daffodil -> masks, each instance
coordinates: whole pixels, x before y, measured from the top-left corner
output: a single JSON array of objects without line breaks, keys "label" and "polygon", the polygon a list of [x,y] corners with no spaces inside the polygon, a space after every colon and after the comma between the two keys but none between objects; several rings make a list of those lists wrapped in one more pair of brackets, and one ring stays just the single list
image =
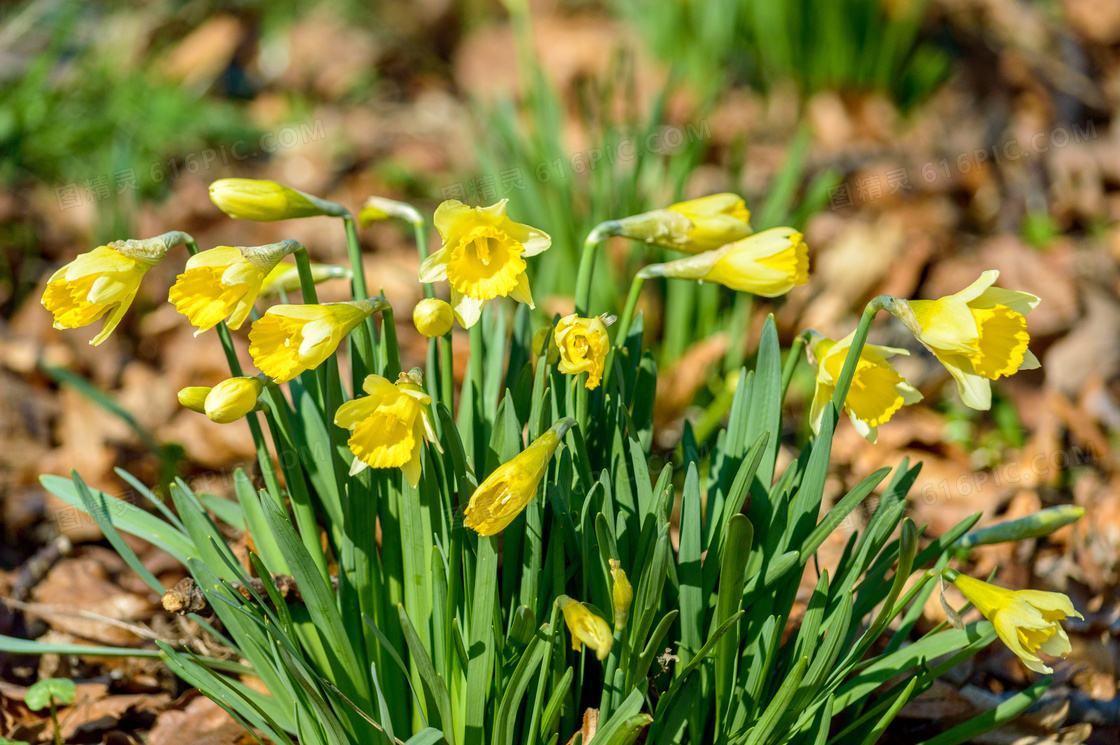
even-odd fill
[{"label": "daffodil", "polygon": [[600,384],[610,343],[605,325],[600,317],[584,318],[572,314],[561,319],[557,324],[554,335],[555,344],[560,353],[559,370],[563,373],[573,375],[588,372],[588,378],[585,385],[587,389],[594,389]]},{"label": "daffodil", "polygon": [[219,423],[230,423],[241,419],[257,407],[258,399],[264,388],[262,381],[255,377],[233,377],[220,382],[209,391],[204,401],[204,413],[213,421]]},{"label": "daffodil", "polygon": [[618,560],[610,559],[610,572],[612,579],[612,599],[614,614],[614,625],[616,630],[625,628],[628,621],[630,607],[633,599],[633,588],[626,574]]},{"label": "daffodil", "polygon": [[575,423],[572,418],[564,418],[558,421],[527,448],[511,460],[495,469],[475,490],[464,512],[464,525],[482,535],[493,536],[506,528],[535,496],[549,464],[564,435]]},{"label": "daffodil", "polygon": [[210,386],[190,386],[182,389],[178,392],[177,397],[180,404],[185,408],[198,413],[205,413],[205,405],[206,399],[212,389]]},{"label": "daffodil", "polygon": [[[868,344],[863,348],[844,403],[844,408],[856,430],[870,442],[877,440],[877,426],[886,423],[901,407],[922,400],[922,395],[892,368],[889,357],[896,355],[909,355],[908,350]],[[806,350],[817,363],[816,386],[810,412],[810,421],[814,432],[819,432],[823,415],[832,398],[854,336],[854,332],[838,342],[810,331],[811,340]]]},{"label": "daffodil", "polygon": [[990,270],[982,273],[977,281],[958,293],[935,300],[917,300],[908,302],[913,318],[900,317],[923,345],[933,353],[955,379],[959,393],[965,404],[975,409],[986,410],[991,406],[990,381],[1013,374],[1020,370],[1038,368],[1038,359],[1028,350],[1029,336],[1025,317],[1039,302],[1039,298],[1031,294],[994,287],[999,271]]},{"label": "daffodil", "polygon": [[55,329],[71,329],[89,325],[108,313],[101,330],[90,343],[100,345],[118,325],[134,299],[144,275],[163,258],[171,244],[166,235],[150,239],[117,241],[80,255],[55,273],[48,282],[41,301],[43,306],[53,314]]},{"label": "daffodil", "polygon": [[1014,591],[963,575],[950,568],[942,572],[961,592],[992,624],[997,634],[1007,647],[1030,669],[1039,673],[1051,673],[1052,669],[1040,659],[1038,652],[1054,657],[1065,657],[1071,650],[1070,640],[1060,622],[1068,617],[1084,618],[1074,607],[1068,596],[1061,593],[1032,590]]},{"label": "daffodil", "polygon": [[318,367],[333,353],[343,338],[373,313],[390,307],[382,297],[364,300],[310,305],[281,305],[272,307],[259,319],[253,322],[249,335],[249,350],[256,366],[278,383],[290,381],[304,371]]},{"label": "daffodil", "polygon": [[363,227],[367,227],[375,222],[395,219],[399,219],[414,225],[421,225],[423,220],[418,211],[410,204],[378,196],[370,196],[359,212],[358,218],[359,224]]},{"label": "daffodil", "polygon": [[[258,298],[278,297],[282,293],[292,293],[300,290],[301,286],[298,269],[295,264],[287,262],[280,262],[268,273],[262,283],[258,294]],[[310,264],[312,281],[316,285],[330,279],[351,279],[352,271],[347,267],[315,263]]]},{"label": "daffodil", "polygon": [[661,264],[647,266],[638,273],[641,278],[664,277],[715,282],[734,290],[747,292],[766,297],[775,297],[788,293],[794,286],[806,284],[808,277],[808,251],[802,235],[791,228],[783,227],[765,231],[726,245],[719,249]]},{"label": "daffodil", "polygon": [[445,301],[435,298],[427,298],[418,302],[413,311],[413,321],[416,328],[423,336],[431,338],[443,336],[451,330],[454,322],[454,315],[451,306]]},{"label": "daffodil", "polygon": [[242,178],[227,178],[214,181],[209,188],[211,201],[223,212],[232,218],[266,222],[323,215],[343,216],[349,213],[339,205],[296,190],[273,181]]},{"label": "daffodil", "polygon": [[471,208],[456,200],[445,201],[436,210],[434,221],[443,239],[443,246],[422,263],[419,274],[421,282],[430,283],[446,279],[450,286],[451,304],[460,323],[468,329],[478,321],[485,302],[499,296],[509,296],[534,308],[524,259],[538,254],[549,248],[551,240],[548,235],[532,227],[511,221],[506,215],[507,199],[491,206]]},{"label": "daffodil", "polygon": [[367,395],[344,403],[338,409],[335,416],[335,425],[352,431],[348,444],[355,457],[350,470],[351,476],[368,467],[381,469],[400,468],[411,486],[416,486],[420,480],[423,442],[428,441],[442,453],[434,428],[429,410],[430,398],[423,390],[420,369],[414,369],[408,373],[401,373],[396,384],[378,375],[367,375],[362,387]]},{"label": "daffodil", "polygon": [[614,232],[625,237],[693,254],[715,249],[750,235],[752,231],[749,221],[750,215],[741,197],[731,193],[723,193],[677,203],[667,208],[636,215],[618,220]]},{"label": "daffodil", "polygon": [[603,661],[608,657],[614,640],[610,627],[606,620],[592,613],[587,607],[565,595],[561,595],[555,602],[560,607],[571,636],[572,650],[579,652],[585,644],[595,652],[597,659]]},{"label": "daffodil", "polygon": [[185,269],[170,290],[169,299],[179,312],[185,315],[196,328],[195,336],[215,326],[225,318],[230,328],[238,329],[248,316],[265,280],[285,256],[300,248],[298,242],[288,240],[278,243],[255,247],[220,246],[197,254],[188,259]]}]

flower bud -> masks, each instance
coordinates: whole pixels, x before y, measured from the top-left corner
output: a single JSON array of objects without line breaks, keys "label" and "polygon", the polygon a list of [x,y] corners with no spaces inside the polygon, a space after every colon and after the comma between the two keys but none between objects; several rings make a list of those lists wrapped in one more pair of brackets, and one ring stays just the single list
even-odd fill
[{"label": "flower bud", "polygon": [[741,198],[732,193],[722,193],[678,203],[665,208],[617,220],[612,232],[625,237],[693,254],[715,249],[749,236],[752,232],[749,222],[750,214]]},{"label": "flower bud", "polygon": [[447,302],[436,298],[426,298],[415,305],[413,312],[413,322],[418,331],[423,335],[429,338],[444,336],[451,330],[454,320],[453,310]]},{"label": "flower bud", "polygon": [[213,182],[209,188],[211,201],[227,215],[233,218],[267,222],[322,215],[345,216],[346,210],[339,205],[306,194],[273,181],[238,178],[227,178]]},{"label": "flower bud", "polygon": [[[293,263],[280,263],[267,275],[262,283],[258,298],[278,297],[281,292],[288,293],[296,292],[301,290],[301,284],[298,269]],[[310,264],[312,280],[316,285],[330,279],[350,279],[353,273],[348,267],[315,263]]]},{"label": "flower bud", "polygon": [[256,407],[258,398],[263,390],[263,383],[256,377],[235,377],[222,381],[210,391],[205,400],[205,414],[213,421],[220,423],[231,423],[243,417]]},{"label": "flower bud", "polygon": [[181,389],[178,393],[178,401],[183,407],[199,413],[205,413],[205,402],[208,395],[212,389],[207,386],[194,386]]},{"label": "flower bud", "polygon": [[612,599],[614,610],[614,626],[616,630],[624,629],[628,621],[630,607],[633,599],[633,589],[624,570],[622,569],[619,561],[612,559],[610,563],[610,573],[613,579],[612,588]]},{"label": "flower bud", "polygon": [[377,196],[371,196],[367,200],[360,211],[358,217],[359,224],[363,227],[367,227],[374,222],[395,219],[400,219],[414,225],[421,225],[423,220],[418,211],[411,204]]},{"label": "flower bud", "polygon": [[1023,540],[1047,536],[1061,528],[1078,520],[1084,515],[1084,508],[1072,505],[1063,505],[1043,509],[1031,515],[1018,519],[1000,523],[973,531],[960,538],[954,545],[955,548],[967,549],[980,545],[989,545]]}]

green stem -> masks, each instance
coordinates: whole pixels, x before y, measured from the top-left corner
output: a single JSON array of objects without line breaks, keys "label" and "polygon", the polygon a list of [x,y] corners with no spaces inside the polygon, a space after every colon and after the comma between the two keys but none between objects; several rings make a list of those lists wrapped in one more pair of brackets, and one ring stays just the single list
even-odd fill
[{"label": "green stem", "polygon": [[476,459],[475,468],[476,475],[481,479],[481,475],[486,466],[485,460],[481,456],[484,451],[486,444],[479,435],[483,432],[483,423],[486,419],[483,398],[483,374],[484,368],[482,321],[480,317],[469,331],[469,349],[470,383],[472,396],[471,403],[473,413],[472,442],[472,449]]},{"label": "green stem", "polygon": [[[423,221],[412,222],[416,245],[421,264],[428,259],[429,253],[427,238],[427,233]],[[431,283],[423,283],[423,290],[426,298],[432,298],[435,296],[434,287]]]},{"label": "green stem", "polygon": [[807,332],[801,332],[794,340],[788,354],[782,371],[781,388],[781,400],[784,401],[787,392],[796,368],[800,362],[801,354],[808,341],[808,337]]},{"label": "green stem", "polygon": [[440,366],[441,398],[450,413],[454,410],[454,369],[452,332],[449,332],[439,339],[440,356]]},{"label": "green stem", "polygon": [[639,297],[644,284],[645,278],[636,275],[632,281],[616,334],[616,346],[624,345],[629,332]]},{"label": "green stem", "polygon": [[617,221],[607,221],[596,226],[590,233],[584,243],[578,268],[577,277],[575,304],[576,314],[587,317],[589,310],[592,275],[596,259],[598,247],[601,242],[612,235],[616,234]]},{"label": "green stem", "polygon": [[[354,354],[351,360],[352,378],[355,390],[359,389],[367,374],[372,368],[375,333],[374,320],[370,316],[362,325],[360,331],[352,335]],[[342,217],[346,233],[348,252],[351,269],[352,298],[356,300],[363,300],[369,297],[361,254],[361,249],[353,216],[348,212]]]},{"label": "green stem", "polygon": [[878,296],[867,305],[855,332],[837,383],[832,400],[833,408],[837,418],[842,410],[863,349],[866,343],[872,321],[880,310],[889,309],[897,300],[890,296]]},{"label": "green stem", "polygon": [[303,297],[304,304],[317,304],[318,300],[317,293],[310,263],[309,257],[305,248],[302,246],[293,252],[300,282],[300,287]]},{"label": "green stem", "polygon": [[63,745],[63,741],[61,735],[61,728],[57,716],[57,709],[53,695],[49,699],[50,716],[52,723],[55,741],[56,745]]}]

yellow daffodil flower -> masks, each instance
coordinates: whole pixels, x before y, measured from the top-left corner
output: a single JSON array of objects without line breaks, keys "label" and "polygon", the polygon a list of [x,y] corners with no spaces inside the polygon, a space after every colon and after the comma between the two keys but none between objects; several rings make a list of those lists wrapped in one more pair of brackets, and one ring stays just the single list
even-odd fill
[{"label": "yellow daffodil flower", "polygon": [[483,536],[493,536],[506,528],[535,496],[549,464],[564,435],[576,422],[570,418],[564,418],[558,421],[527,448],[511,460],[495,469],[475,490],[464,512],[464,525]]},{"label": "yellow daffodil flower", "polygon": [[71,329],[89,325],[108,313],[101,330],[89,344],[100,345],[118,325],[131,304],[147,271],[161,260],[170,246],[163,236],[154,239],[117,241],[80,255],[55,273],[48,282],[41,300],[43,306],[53,314],[55,329]]},{"label": "yellow daffodil flower", "polygon": [[614,614],[614,625],[616,630],[622,629],[626,627],[633,598],[633,589],[629,580],[619,561],[610,559],[610,572],[612,579],[612,598]]},{"label": "yellow daffodil flower", "polygon": [[301,247],[296,241],[288,241],[256,247],[240,247],[220,246],[194,255],[187,261],[184,273],[180,274],[168,293],[170,301],[196,328],[195,337],[226,319],[231,329],[238,329],[248,316],[266,278],[285,256]]},{"label": "yellow daffodil flower", "polygon": [[[277,297],[282,293],[298,292],[301,288],[298,269],[294,263],[280,262],[267,274],[258,293],[258,299]],[[352,271],[347,267],[314,263],[310,264],[312,280],[317,285],[327,280],[340,278],[349,280],[352,276]]]},{"label": "yellow daffodil flower", "polygon": [[650,265],[638,272],[642,278],[663,277],[715,282],[734,290],[747,292],[766,297],[775,297],[788,293],[794,286],[806,284],[808,276],[808,251],[802,235],[791,228],[783,227],[765,231],[724,246],[719,249],[661,264]]},{"label": "yellow daffodil flower", "polygon": [[451,304],[461,325],[468,329],[478,321],[485,302],[499,296],[509,296],[534,308],[524,258],[536,255],[548,249],[551,243],[550,237],[537,229],[511,221],[506,215],[507,199],[491,206],[471,208],[456,200],[445,201],[436,210],[434,221],[443,239],[443,246],[422,263],[419,274],[421,282],[430,283],[446,279],[450,286]]},{"label": "yellow daffodil flower", "polygon": [[440,337],[451,331],[454,321],[454,315],[451,306],[445,301],[435,298],[426,298],[417,303],[413,311],[413,321],[416,328],[422,335],[429,338]]},{"label": "yellow daffodil flower", "polygon": [[571,636],[572,649],[577,652],[582,650],[584,643],[593,650],[600,661],[607,659],[614,641],[611,629],[606,620],[594,614],[581,603],[561,594],[555,602],[560,607]]},{"label": "yellow daffodil flower", "polygon": [[1029,336],[1025,317],[1040,301],[1032,294],[992,287],[1000,274],[997,270],[983,272],[977,281],[958,293],[935,300],[915,300],[908,303],[914,317],[910,319],[900,316],[921,343],[933,353],[955,379],[961,399],[973,409],[988,410],[991,404],[990,381],[1013,374],[1020,370],[1038,368],[1038,359],[1028,350]]},{"label": "yellow daffodil flower", "polygon": [[677,203],[667,208],[636,215],[618,220],[614,232],[622,236],[692,254],[712,250],[749,236],[753,232],[749,223],[750,214],[741,197],[731,193],[723,193]]},{"label": "yellow daffodil flower", "polygon": [[212,421],[219,423],[229,423],[239,420],[255,409],[264,387],[262,381],[255,377],[234,377],[222,381],[211,389],[205,399],[204,412]]},{"label": "yellow daffodil flower", "polygon": [[997,634],[1007,647],[1032,671],[1047,674],[1053,672],[1038,656],[1039,652],[1055,657],[1065,657],[1071,650],[1070,640],[1060,622],[1068,617],[1083,618],[1066,595],[1061,593],[1032,590],[1014,591],[963,575],[951,569],[943,569],[943,573],[961,592],[993,625]]},{"label": "yellow daffodil flower", "polygon": [[557,324],[554,335],[555,344],[560,353],[559,370],[563,373],[573,375],[588,372],[588,378],[585,385],[587,389],[594,389],[600,384],[610,343],[605,325],[600,317],[584,318],[572,314],[561,319]]},{"label": "yellow daffodil flower", "polygon": [[273,181],[241,178],[225,178],[213,182],[209,188],[211,201],[230,218],[267,222],[324,215],[341,216],[348,214],[341,206],[296,190]]},{"label": "yellow daffodil flower", "polygon": [[[894,355],[909,355],[908,350],[867,344],[861,352],[844,406],[855,429],[871,443],[877,440],[877,426],[886,423],[901,407],[922,400],[922,395],[892,368],[888,358]],[[811,340],[806,350],[818,367],[814,397],[811,405],[810,420],[814,432],[819,432],[823,415],[832,398],[855,333],[837,342],[810,331]]]},{"label": "yellow daffodil flower", "polygon": [[343,338],[373,313],[390,307],[382,297],[364,300],[310,305],[283,305],[271,307],[260,319],[253,322],[249,335],[249,350],[255,364],[259,369],[278,383],[290,381],[304,371],[318,367],[333,353]]},{"label": "yellow daffodil flower", "polygon": [[351,430],[351,435],[348,444],[355,457],[350,469],[350,475],[354,475],[367,467],[382,469],[399,467],[410,484],[415,487],[420,480],[422,459],[422,444],[426,440],[442,453],[429,412],[430,397],[422,390],[422,377],[419,368],[407,373],[401,373],[396,384],[378,375],[367,375],[362,387],[367,395],[344,403],[337,409],[334,425]]}]

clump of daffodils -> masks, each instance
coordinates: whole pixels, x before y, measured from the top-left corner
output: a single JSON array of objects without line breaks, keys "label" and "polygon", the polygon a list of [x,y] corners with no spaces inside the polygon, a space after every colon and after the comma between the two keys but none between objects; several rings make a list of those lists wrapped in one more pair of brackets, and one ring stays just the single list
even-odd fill
[{"label": "clump of daffodils", "polygon": [[[1058,508],[972,531],[977,516],[919,553],[916,526],[901,517],[908,480],[885,481],[872,532],[864,534],[830,579],[824,572],[800,631],[782,628],[823,528],[837,525],[879,482],[858,486],[821,517],[832,432],[843,414],[868,441],[922,395],[892,364],[907,350],[867,343],[877,312],[887,309],[947,368],[968,406],[990,406],[990,382],[1036,365],[1026,321],[1038,297],[997,287],[994,270],[954,295],[934,300],[875,297],[851,333],[800,332],[783,364],[774,322],[766,322],[754,373],[726,399],[736,421],[723,432],[692,430],[687,471],[649,473],[658,372],[630,325],[645,281],[713,281],[731,292],[779,298],[808,282],[810,253],[799,230],[785,226],[753,234],[744,200],[720,193],[604,222],[585,241],[573,294],[576,312],[547,319],[533,309],[529,260],[552,245],[546,232],[508,218],[506,200],[482,208],[446,200],[433,215],[443,244],[428,257],[423,214],[405,202],[371,197],[359,213],[272,181],[226,178],[211,185],[211,200],[229,216],[265,222],[326,215],[344,221],[350,265],[314,265],[304,246],[290,240],[254,247],[220,246],[201,252],[185,233],[111,243],[79,256],[50,277],[42,301],[60,329],[106,320],[94,343],[101,343],[123,319],[147,271],[181,243],[191,252],[168,297],[199,335],[214,330],[230,365],[228,379],[178,391],[179,404],[222,424],[245,420],[257,452],[257,479],[238,483],[235,501],[196,499],[182,480],[170,491],[177,509],[129,520],[128,530],[167,549],[193,573],[196,590],[221,620],[244,669],[267,683],[271,700],[245,698],[237,679],[211,675],[206,663],[161,643],[161,652],[188,681],[210,680],[213,695],[274,742],[409,740],[407,726],[427,741],[568,740],[570,713],[595,707],[606,738],[635,743],[650,723],[652,740],[759,742],[836,733],[827,717],[879,716],[917,693],[926,653],[895,646],[890,670],[913,681],[884,691],[879,636],[940,570],[983,614],[1000,639],[1034,672],[1051,672],[1045,660],[1072,651],[1063,620],[1080,615],[1063,593],[1008,590],[941,567],[978,545],[1040,537],[1081,517],[1080,508]],[[415,230],[425,297],[412,307],[411,322],[426,341],[426,367],[403,372],[394,311],[384,297],[369,297],[357,227],[384,220],[402,220]],[[639,270],[615,328],[614,308],[589,308],[595,246],[610,235],[690,254]],[[781,397],[801,360],[801,346],[816,369],[810,416],[813,444],[778,473],[765,434],[783,433]],[[242,529],[266,604],[224,547],[212,520]],[[522,304],[512,335],[502,319],[480,324],[483,308],[504,298]],[[469,369],[458,392],[453,329],[470,328]],[[316,282],[349,278],[350,300],[319,303]],[[78,478],[53,493],[95,507],[99,498]],[[259,373],[244,371],[232,335],[251,317],[247,350]],[[975,634],[948,633],[939,652],[976,652]],[[649,715],[651,683],[660,687]]]}]

